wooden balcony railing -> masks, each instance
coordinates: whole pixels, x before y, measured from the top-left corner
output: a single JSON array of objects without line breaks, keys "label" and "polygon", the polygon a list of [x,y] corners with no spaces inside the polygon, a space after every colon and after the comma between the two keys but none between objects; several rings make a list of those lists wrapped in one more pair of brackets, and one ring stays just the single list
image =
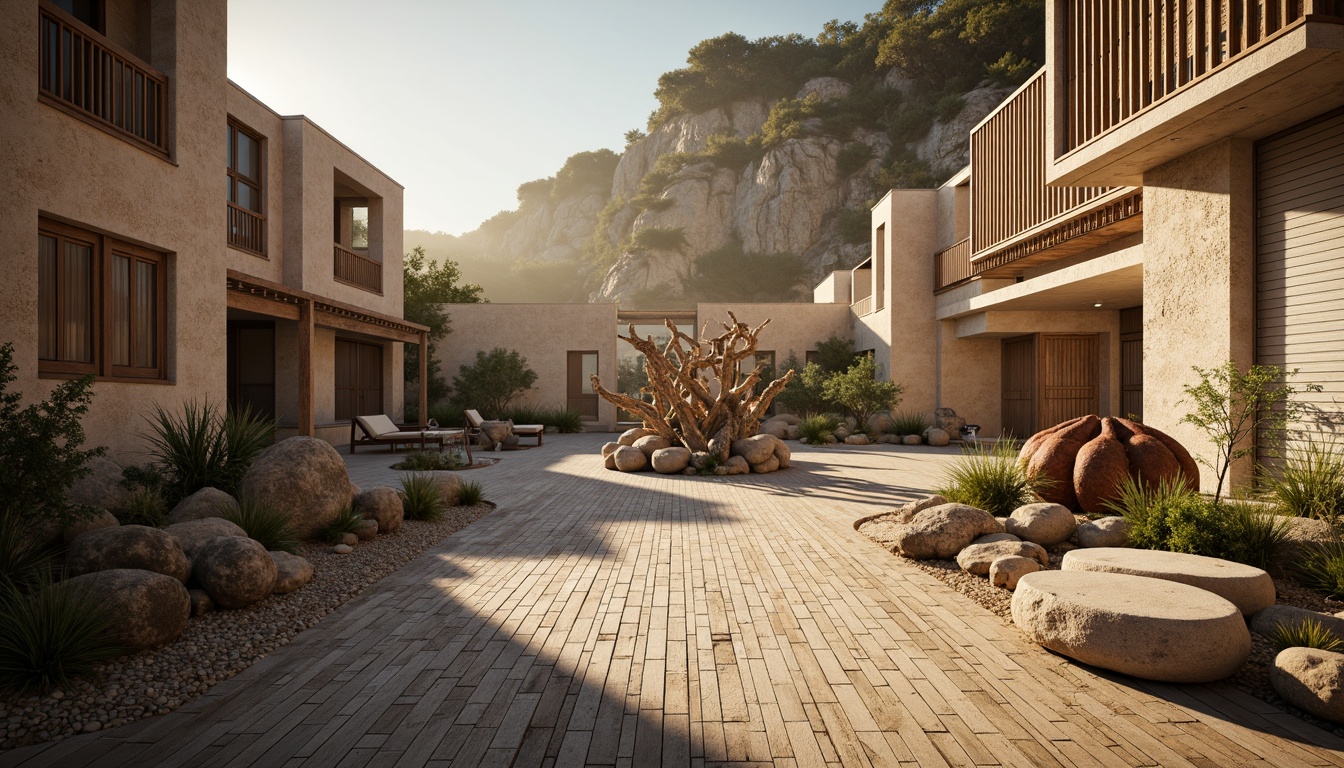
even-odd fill
[{"label": "wooden balcony railing", "polygon": [[230,202],[226,202],[227,210],[227,236],[229,245],[249,251],[262,256],[266,255],[265,230],[265,219],[259,214]]},{"label": "wooden balcony railing", "polygon": [[1066,107],[1067,111],[1066,150],[1071,150],[1097,138],[1128,119],[1309,19],[1344,23],[1344,0],[1070,0],[1067,5]]},{"label": "wooden balcony railing", "polygon": [[48,101],[116,135],[159,154],[167,155],[167,77],[47,2],[40,2],[40,92]]},{"label": "wooden balcony railing", "polygon": [[935,254],[935,290],[941,290],[964,282],[974,276],[971,260],[970,239],[967,238]]},{"label": "wooden balcony railing", "polygon": [[855,315],[862,316],[873,312],[874,304],[874,297],[870,295],[862,298],[852,303],[851,308]]},{"label": "wooden balcony railing", "polygon": [[334,244],[334,254],[333,273],[336,280],[380,294],[383,292],[382,273],[382,264],[339,244]]}]

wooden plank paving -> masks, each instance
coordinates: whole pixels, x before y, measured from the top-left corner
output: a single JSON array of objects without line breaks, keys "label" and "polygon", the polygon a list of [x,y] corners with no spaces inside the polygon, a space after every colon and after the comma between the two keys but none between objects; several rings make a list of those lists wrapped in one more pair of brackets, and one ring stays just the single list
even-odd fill
[{"label": "wooden plank paving", "polygon": [[[797,451],[795,470],[728,480],[605,472],[595,454],[604,434],[549,437],[543,448],[504,455],[500,465],[473,472],[499,509],[381,582],[279,651],[170,715],[0,756],[0,766],[549,766],[590,765],[1113,766],[1344,765],[1344,741],[1226,686],[1163,686],[1083,668],[1026,643],[1014,628],[853,532],[850,523],[935,483],[948,451],[882,447]],[[365,486],[393,480],[386,453],[352,459],[352,479]]]}]

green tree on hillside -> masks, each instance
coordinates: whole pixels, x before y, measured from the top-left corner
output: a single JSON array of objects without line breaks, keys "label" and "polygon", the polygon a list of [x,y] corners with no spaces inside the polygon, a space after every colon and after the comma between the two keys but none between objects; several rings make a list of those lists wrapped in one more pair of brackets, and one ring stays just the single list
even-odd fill
[{"label": "green tree on hillside", "polygon": [[881,66],[896,66],[909,75],[930,82],[955,81],[955,89],[966,90],[986,76],[1008,83],[1020,82],[1044,63],[1044,0],[887,0],[880,15],[887,29],[875,63]]},{"label": "green tree on hillside", "polygon": [[[450,317],[441,305],[453,303],[482,303],[487,301],[480,286],[475,284],[460,284],[461,274],[458,264],[450,259],[435,263],[427,259],[423,247],[417,245],[404,259],[404,304],[403,315],[406,320],[428,326],[431,345],[450,334]],[[449,388],[440,371],[439,361],[431,355],[427,363],[429,400],[434,403],[448,396]],[[419,350],[417,346],[408,344],[405,349],[404,362],[404,377],[407,392],[417,391],[419,384]]]},{"label": "green tree on hillside", "polygon": [[799,298],[799,288],[807,274],[807,267],[799,257],[790,253],[764,254],[744,251],[740,242],[733,242],[698,257],[694,263],[693,274],[684,281],[684,294],[700,301],[719,302],[753,302],[790,301]]}]

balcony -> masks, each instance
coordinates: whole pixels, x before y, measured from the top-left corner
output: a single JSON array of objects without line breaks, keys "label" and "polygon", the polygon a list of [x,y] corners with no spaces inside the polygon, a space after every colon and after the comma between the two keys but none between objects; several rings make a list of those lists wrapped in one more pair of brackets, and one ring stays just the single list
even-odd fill
[{"label": "balcony", "polygon": [[851,311],[857,316],[863,316],[874,312],[874,297],[870,295],[861,298],[851,304]]},{"label": "balcony", "polygon": [[336,280],[380,295],[383,293],[382,264],[337,243],[334,247],[333,275]]},{"label": "balcony", "polygon": [[262,256],[266,254],[265,241],[265,220],[261,215],[230,202],[226,202],[227,210],[228,245]]},{"label": "balcony", "polygon": [[1146,170],[1209,143],[1231,136],[1258,140],[1344,103],[1344,0],[1054,0],[1051,10],[1056,45],[1047,47],[1060,53],[1050,61],[1058,111],[1053,120],[1056,137],[1050,180],[1067,184],[1104,183],[1139,184]]},{"label": "balcony", "polygon": [[119,48],[95,31],[45,1],[39,5],[40,23],[40,94],[43,100],[137,146],[166,157],[168,153],[167,130],[167,77],[129,53]]},{"label": "balcony", "polygon": [[967,281],[976,275],[971,263],[970,239],[966,238],[944,250],[935,254],[935,290],[953,287]]}]

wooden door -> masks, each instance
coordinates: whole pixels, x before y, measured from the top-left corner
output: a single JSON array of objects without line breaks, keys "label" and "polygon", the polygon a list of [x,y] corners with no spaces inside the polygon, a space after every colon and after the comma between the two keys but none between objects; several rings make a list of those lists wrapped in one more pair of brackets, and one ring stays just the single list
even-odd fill
[{"label": "wooden door", "polygon": [[1120,310],[1120,367],[1121,391],[1120,414],[1126,418],[1131,418],[1141,422],[1143,418],[1143,397],[1142,306]]},{"label": "wooden door", "polygon": [[275,326],[271,321],[229,320],[227,327],[227,402],[233,409],[249,405],[253,412],[271,416],[275,415]]},{"label": "wooden door", "polygon": [[335,419],[345,420],[364,415],[376,415],[384,413],[382,385],[383,373],[381,345],[337,338],[335,344]]},{"label": "wooden door", "polygon": [[1036,385],[1035,336],[1026,336],[1003,340],[1002,345],[1002,433],[1018,439],[1025,439],[1036,431]]},{"label": "wooden door", "polygon": [[1098,386],[1098,337],[1094,335],[1070,335],[1040,334],[1038,344],[1039,403],[1037,430],[1042,429],[1083,415],[1099,413]]},{"label": "wooden door", "polygon": [[598,353],[594,351],[568,351],[568,407],[579,412],[585,421],[596,421],[598,417],[598,397],[592,386],[590,376],[598,371]]}]

